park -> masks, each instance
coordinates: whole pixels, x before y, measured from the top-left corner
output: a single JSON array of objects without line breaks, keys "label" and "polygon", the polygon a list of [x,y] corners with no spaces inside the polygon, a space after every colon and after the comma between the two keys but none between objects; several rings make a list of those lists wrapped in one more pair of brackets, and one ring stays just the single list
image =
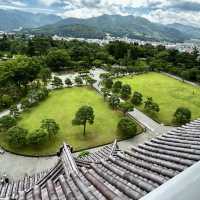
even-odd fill
[{"label": "park", "polygon": [[[186,107],[190,109],[192,113],[192,119],[197,119],[200,115],[200,91],[199,87],[196,87],[175,79],[167,76],[160,73],[151,72],[143,74],[131,76],[126,76],[118,79],[124,84],[128,84],[132,87],[132,92],[136,91],[141,93],[144,98],[152,97],[155,102],[157,102],[160,107],[160,112],[155,115],[151,115],[152,118],[160,123],[164,123],[166,125],[173,125],[172,121],[174,113],[178,107]],[[142,112],[145,112],[143,104],[138,107]]]},{"label": "park", "polygon": [[[116,110],[112,110],[106,102],[105,103],[103,97],[94,90],[89,87],[75,87],[71,88],[55,90],[49,94],[48,99],[41,103],[37,106],[32,108],[30,111],[22,113],[22,114],[18,123],[19,127],[25,128],[31,132],[32,131],[40,126],[40,122],[44,119],[49,118],[55,119],[55,121],[59,124],[60,128],[59,134],[46,143],[41,145],[37,145],[37,148],[29,146],[27,147],[13,148],[7,144],[6,139],[2,139],[4,134],[1,135],[1,145],[5,148],[11,151],[22,154],[27,155],[48,155],[55,154],[58,148],[62,145],[64,141],[68,143],[73,146],[75,151],[86,149],[110,143],[116,139],[125,139],[118,135],[117,126],[118,123],[123,116],[123,114]],[[94,110],[95,119],[92,125],[87,125],[86,135],[83,137],[83,130],[82,126],[72,126],[72,120],[78,108],[85,105],[92,106]],[[141,132],[141,127],[138,126],[138,132]]]}]

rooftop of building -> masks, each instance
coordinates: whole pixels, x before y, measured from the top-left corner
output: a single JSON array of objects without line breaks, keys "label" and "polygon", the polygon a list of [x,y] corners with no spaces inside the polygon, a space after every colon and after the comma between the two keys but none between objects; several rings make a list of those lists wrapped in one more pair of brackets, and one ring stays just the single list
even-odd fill
[{"label": "rooftop of building", "polygon": [[[127,151],[120,150],[116,141],[112,144],[108,145],[97,151],[82,158],[77,157],[70,152],[70,146],[65,143],[58,153],[59,161],[53,168],[31,176],[26,175],[23,180],[15,181],[9,180],[9,183],[0,184],[0,199],[39,200],[43,199],[47,200],[66,199],[92,200],[96,199],[100,200],[109,199],[122,200],[120,199],[149,200],[155,200],[160,199],[164,195],[162,199],[168,200],[175,199],[185,200],[185,198],[179,198],[188,190],[186,197],[193,200],[197,197],[198,187],[200,184],[200,177],[197,173],[200,167],[200,132],[200,119],[168,132],[149,141],[132,148]],[[193,188],[196,188],[196,193],[192,192],[189,184],[193,184]],[[188,195],[193,195],[192,199]]]}]

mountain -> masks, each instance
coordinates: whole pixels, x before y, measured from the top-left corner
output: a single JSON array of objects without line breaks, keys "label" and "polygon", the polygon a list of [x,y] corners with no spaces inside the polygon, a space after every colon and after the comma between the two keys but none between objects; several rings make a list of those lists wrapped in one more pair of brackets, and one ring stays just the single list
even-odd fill
[{"label": "mountain", "polygon": [[195,27],[181,24],[177,23],[173,23],[175,24],[169,24],[168,26],[169,28],[173,28],[180,31],[181,32],[185,33],[186,35],[192,39],[200,39],[200,28]]},{"label": "mountain", "polygon": [[33,28],[55,23],[61,20],[61,17],[55,16],[57,15],[39,14],[35,14],[27,12],[25,12],[17,10],[0,10],[0,31],[11,31],[15,29],[19,29],[20,27],[27,28]]},{"label": "mountain", "polygon": [[55,34],[65,36],[73,36],[75,37],[81,35],[87,37],[96,38],[100,38],[104,36],[108,33],[112,36],[118,37],[122,37],[126,36],[130,38],[152,40],[157,40],[178,41],[182,41],[188,38],[188,36],[176,29],[170,27],[155,23],[153,23],[144,18],[140,17],[136,17],[131,15],[130,16],[110,15],[101,15],[103,16],[86,19],[70,18],[64,19],[54,24],[49,25],[30,30],[33,33]]}]

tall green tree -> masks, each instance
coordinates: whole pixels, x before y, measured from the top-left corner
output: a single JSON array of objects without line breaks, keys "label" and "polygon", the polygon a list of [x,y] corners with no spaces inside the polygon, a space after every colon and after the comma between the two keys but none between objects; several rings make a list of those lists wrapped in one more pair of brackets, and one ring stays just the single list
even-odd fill
[{"label": "tall green tree", "polygon": [[103,85],[104,83],[105,88],[110,89],[111,89],[113,84],[113,80],[111,78],[107,78],[103,80]]},{"label": "tall green tree", "polygon": [[62,49],[52,49],[47,55],[46,59],[46,63],[49,68],[53,71],[58,71],[66,69],[71,67],[71,60],[69,54],[66,50]]},{"label": "tall green tree", "polygon": [[134,92],[133,97],[132,95],[131,101],[133,105],[140,105],[142,102],[143,98],[142,94],[138,92]]},{"label": "tall green tree", "polygon": [[104,102],[109,95],[110,93],[110,90],[106,88],[101,88],[101,92],[103,93],[104,100]]},{"label": "tall green tree", "polygon": [[132,92],[131,87],[130,85],[126,84],[122,86],[121,91],[121,95],[122,99],[127,100],[130,96]]},{"label": "tall green tree", "polygon": [[112,87],[112,92],[115,93],[120,93],[120,91],[122,87],[122,82],[121,81],[118,81],[114,82],[114,83]]},{"label": "tall green tree", "polygon": [[76,112],[75,117],[72,121],[72,125],[83,125],[84,129],[83,130],[83,136],[85,136],[86,131],[86,127],[87,123],[92,124],[94,123],[94,119],[95,117],[93,108],[90,106],[83,106]]},{"label": "tall green tree", "polygon": [[152,97],[151,97],[147,98],[147,99],[144,103],[144,109],[148,112],[159,112],[160,110],[160,109],[158,104],[154,102]]},{"label": "tall green tree", "polygon": [[49,137],[49,138],[56,135],[59,131],[60,127],[59,129],[59,126],[54,119],[44,119],[43,121],[42,119],[41,125],[41,129],[43,129],[48,133]]},{"label": "tall green tree", "polygon": [[116,95],[112,95],[109,99],[109,103],[110,105],[113,109],[117,109],[119,106],[120,102],[120,98]]},{"label": "tall green tree", "polygon": [[49,68],[45,68],[43,67],[40,71],[38,77],[43,81],[44,85],[47,85],[48,82],[51,78],[51,70]]}]

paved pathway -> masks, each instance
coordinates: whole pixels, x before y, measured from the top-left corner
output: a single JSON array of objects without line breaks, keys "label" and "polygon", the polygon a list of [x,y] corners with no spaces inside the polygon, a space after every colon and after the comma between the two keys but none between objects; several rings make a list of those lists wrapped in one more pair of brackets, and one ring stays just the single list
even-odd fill
[{"label": "paved pathway", "polygon": [[[183,79],[175,75],[170,74],[165,72],[160,72],[163,74],[175,79],[183,82]],[[190,81],[184,80],[184,83],[187,83],[196,87],[199,87],[200,85],[196,83]]]},{"label": "paved pathway", "polygon": [[0,178],[2,174],[5,173],[10,177],[17,179],[22,178],[25,174],[26,173],[30,175],[43,171],[43,170],[52,168],[57,162],[57,156],[51,157],[42,157],[38,158],[30,157],[20,156],[6,152],[4,154],[0,154]]}]

